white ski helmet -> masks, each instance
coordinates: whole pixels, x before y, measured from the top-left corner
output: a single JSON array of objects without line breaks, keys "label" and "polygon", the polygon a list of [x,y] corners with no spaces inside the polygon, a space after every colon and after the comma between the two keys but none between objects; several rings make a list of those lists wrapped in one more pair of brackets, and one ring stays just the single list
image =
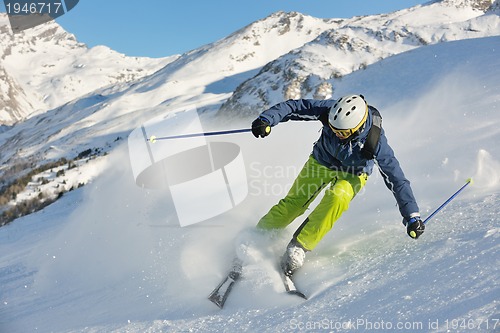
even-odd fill
[{"label": "white ski helmet", "polygon": [[337,100],[337,101],[331,108],[329,114],[329,122],[332,129],[337,136],[342,139],[346,139],[360,129],[366,121],[368,114],[368,106],[362,95],[346,95]]}]

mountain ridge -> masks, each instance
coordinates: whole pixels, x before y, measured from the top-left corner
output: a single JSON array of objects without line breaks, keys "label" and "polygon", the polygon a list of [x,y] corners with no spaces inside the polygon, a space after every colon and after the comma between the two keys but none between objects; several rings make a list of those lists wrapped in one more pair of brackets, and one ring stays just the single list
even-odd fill
[{"label": "mountain ridge", "polygon": [[[500,34],[498,16],[494,14],[490,17],[495,23],[482,22],[481,16],[490,16],[488,11],[474,9],[471,2],[465,1],[466,6],[457,6],[462,1],[437,1],[421,6],[382,15],[376,15],[348,20],[335,29],[323,32],[319,37],[269,64],[255,76],[235,89],[234,93],[221,107],[217,113],[222,117],[230,117],[234,111],[239,118],[243,114],[253,118],[261,111],[282,100],[302,98],[331,98],[336,80],[340,80],[342,76],[367,66],[389,56],[415,48],[446,41]],[[412,16],[416,12],[421,12],[420,16],[427,17],[422,21],[415,21]],[[456,10],[455,16],[449,13],[449,8],[452,4]],[[265,87],[274,87],[270,91]],[[446,19],[447,23],[441,23]]]},{"label": "mountain ridge", "polygon": [[[64,30],[60,25],[53,21],[41,25],[15,34],[8,27],[7,13],[0,13],[0,67],[8,76],[11,80],[3,80],[3,84],[0,88],[3,95],[10,96],[8,101],[0,101],[0,125],[12,125],[18,122],[56,107],[103,87],[131,81],[149,74],[157,70],[178,57],[174,56],[159,59],[130,57],[118,53],[104,46],[97,46],[89,49],[85,44],[78,42],[74,35]],[[8,92],[21,90],[17,97]]]},{"label": "mountain ridge", "polygon": [[436,0],[431,2],[435,2],[440,3],[445,5],[452,6],[460,8],[461,7],[468,7],[485,12],[492,6],[492,3],[496,0]]}]

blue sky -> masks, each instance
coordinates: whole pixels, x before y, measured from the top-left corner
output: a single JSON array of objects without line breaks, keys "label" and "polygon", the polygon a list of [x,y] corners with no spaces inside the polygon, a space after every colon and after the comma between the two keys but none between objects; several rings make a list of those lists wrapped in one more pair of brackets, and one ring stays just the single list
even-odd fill
[{"label": "blue sky", "polygon": [[321,18],[346,18],[358,15],[385,13],[427,2],[429,0],[255,0],[251,1],[225,0],[200,1],[180,0],[148,0],[136,1],[114,0],[80,0],[79,4],[71,11],[57,20],[66,30],[76,35],[77,39],[91,47],[97,45],[105,45],[119,52],[132,56],[162,57],[182,53],[224,37],[244,26],[277,11],[295,11]]}]

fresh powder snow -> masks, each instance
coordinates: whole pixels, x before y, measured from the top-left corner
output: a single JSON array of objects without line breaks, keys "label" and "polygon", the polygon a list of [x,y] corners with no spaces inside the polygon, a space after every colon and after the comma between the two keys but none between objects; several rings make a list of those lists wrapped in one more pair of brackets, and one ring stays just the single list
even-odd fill
[{"label": "fresh powder snow", "polygon": [[[334,87],[333,98],[352,92],[364,94],[368,102],[380,110],[387,137],[411,183],[424,219],[472,176],[475,182],[429,222],[423,235],[416,242],[407,236],[392,195],[375,169],[364,190],[352,201],[351,206],[317,248],[307,255],[304,267],[296,273],[296,283],[310,299],[306,301],[286,294],[275,265],[304,216],[280,233],[264,235],[253,230],[260,217],[285,194],[310,153],[322,125],[318,122],[285,122],[273,128],[270,137],[257,140],[249,132],[206,140],[234,142],[241,147],[248,177],[249,193],[245,201],[230,211],[195,226],[180,228],[169,191],[143,189],[134,184],[126,140],[118,140],[152,116],[197,105],[206,111],[202,120],[216,129],[227,118],[215,111],[230,97],[233,90],[279,54],[233,71],[226,82],[217,70],[196,81],[186,64],[194,64],[182,57],[161,70],[134,83],[106,87],[34,117],[0,134],[2,164],[23,157],[61,158],[91,147],[104,147],[108,154],[90,161],[66,176],[68,182],[83,176],[89,184],[68,193],[45,209],[18,219],[0,229],[0,332],[303,332],[379,332],[396,331],[419,332],[494,332],[500,330],[499,292],[499,227],[500,157],[498,118],[500,103],[500,40],[497,14],[461,8],[460,27],[478,25],[488,32],[478,38],[468,36],[401,50],[354,72],[325,80]],[[235,286],[222,311],[208,301],[206,297],[228,271],[234,253],[244,257],[243,279]],[[249,127],[252,117],[241,117],[238,124]],[[419,6],[397,14],[408,15],[424,7]],[[186,97],[179,94],[190,86],[194,89]],[[448,33],[467,31],[453,26]],[[271,86],[263,86],[271,95],[275,93]],[[65,179],[53,179],[52,185]]]}]

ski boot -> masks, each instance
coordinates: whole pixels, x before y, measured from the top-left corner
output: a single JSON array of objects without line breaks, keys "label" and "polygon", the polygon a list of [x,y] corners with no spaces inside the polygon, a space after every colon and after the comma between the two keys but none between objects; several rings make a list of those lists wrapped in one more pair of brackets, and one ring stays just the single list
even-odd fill
[{"label": "ski boot", "polygon": [[289,277],[293,275],[296,270],[303,266],[305,257],[305,251],[303,247],[296,241],[292,240],[288,245],[286,250],[281,260],[281,264],[280,265],[282,269],[284,274]]}]

